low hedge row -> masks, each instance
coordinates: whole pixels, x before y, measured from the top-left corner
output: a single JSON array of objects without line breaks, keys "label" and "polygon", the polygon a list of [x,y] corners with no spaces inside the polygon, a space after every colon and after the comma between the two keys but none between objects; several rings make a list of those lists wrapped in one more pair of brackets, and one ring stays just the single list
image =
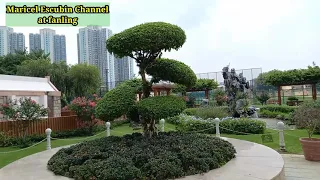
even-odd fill
[{"label": "low hedge row", "polygon": [[198,117],[204,119],[213,118],[221,118],[229,116],[228,109],[228,107],[226,106],[213,107],[209,106],[210,107],[192,108],[188,108],[183,111],[184,114]]},{"label": "low hedge row", "polygon": [[[47,137],[45,136],[47,135],[31,135],[24,137],[26,138],[16,137],[11,137],[2,132],[0,132],[0,147],[4,147],[15,146],[22,148],[28,147],[29,146],[42,140]],[[55,138],[59,138],[63,139],[64,138],[77,137],[90,136],[98,132],[104,131],[106,129],[104,125],[98,125],[100,126],[95,126],[93,132],[88,130],[87,128],[82,128],[71,130],[55,132],[53,131],[51,135],[51,137]],[[111,126],[110,127],[111,129],[117,127],[126,123],[128,123],[128,120],[122,120],[118,121],[115,121],[111,122]]]},{"label": "low hedge row", "polygon": [[104,180],[155,179],[155,180],[174,179],[185,176],[196,174],[204,173],[212,169],[220,167],[235,157],[235,148],[228,142],[221,139],[195,133],[167,132],[151,138],[145,137],[140,133],[136,133],[119,137],[111,136],[90,141],[59,150],[48,162],[47,167],[56,174],[69,177],[78,180],[91,180],[95,179]]},{"label": "low hedge row", "polygon": [[278,106],[280,105],[264,105],[266,106],[262,106],[260,109],[260,111],[265,111],[265,110],[273,112],[287,113],[287,114],[295,111],[297,107],[298,106],[288,106],[284,105]]},{"label": "low hedge row", "polygon": [[[266,128],[266,123],[263,121],[256,120],[252,119],[247,119],[244,118],[240,119],[230,119],[222,120],[220,123],[220,133],[233,134],[237,134],[242,135],[247,133],[252,134],[262,134],[265,132]],[[213,119],[209,119],[205,120],[194,116],[190,116],[181,114],[181,115],[169,118],[166,119],[166,122],[174,124],[178,126],[178,130],[192,132],[196,132],[210,134],[216,134],[215,123]]]}]

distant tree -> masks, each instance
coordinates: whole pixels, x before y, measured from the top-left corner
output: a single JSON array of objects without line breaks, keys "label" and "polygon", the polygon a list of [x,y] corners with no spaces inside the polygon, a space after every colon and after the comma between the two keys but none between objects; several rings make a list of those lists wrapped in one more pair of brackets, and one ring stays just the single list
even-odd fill
[{"label": "distant tree", "polygon": [[43,59],[50,60],[49,55],[50,57],[50,53],[45,53],[45,51],[41,49],[37,50],[32,50],[27,56],[28,59],[33,60],[41,60]]},{"label": "distant tree", "polygon": [[101,84],[100,74],[98,69],[94,66],[85,64],[76,64],[78,65],[71,66],[69,73],[68,71],[68,76],[73,83],[72,85],[73,91],[75,96],[80,97],[92,94],[95,94],[97,90],[100,86]]},{"label": "distant tree", "polygon": [[256,95],[257,100],[263,105],[265,105],[266,104],[268,99],[270,99],[270,95],[266,92],[264,91]]},{"label": "distant tree", "polygon": [[17,73],[15,74],[22,76],[39,77],[43,77],[51,75],[49,73],[51,68],[51,64],[49,60],[43,59],[40,60],[26,60],[22,62],[22,64],[17,66]]},{"label": "distant tree", "polygon": [[25,52],[22,51],[14,54],[8,54],[5,56],[0,57],[0,74],[13,75],[15,75],[17,72],[17,67],[24,61],[28,59],[25,53]]}]

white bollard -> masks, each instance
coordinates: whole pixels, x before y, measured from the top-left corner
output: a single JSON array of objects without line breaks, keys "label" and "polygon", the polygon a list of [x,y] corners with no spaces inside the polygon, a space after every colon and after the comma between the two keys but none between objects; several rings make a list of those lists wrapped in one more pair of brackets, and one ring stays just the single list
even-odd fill
[{"label": "white bollard", "polygon": [[51,149],[51,136],[52,130],[49,128],[48,128],[45,130],[47,141],[46,149],[49,150]]},{"label": "white bollard", "polygon": [[106,136],[109,137],[110,135],[110,126],[111,126],[110,122],[106,122]]},{"label": "white bollard", "polygon": [[281,121],[277,123],[277,126],[279,130],[279,139],[280,151],[286,151],[285,147],[284,132],[284,127],[285,127],[283,122]]},{"label": "white bollard", "polygon": [[162,119],[160,121],[160,131],[163,132],[164,132],[165,121],[166,120]]},{"label": "white bollard", "polygon": [[220,120],[219,118],[215,118],[214,120],[216,128],[216,137],[220,137],[220,130],[219,126]]}]

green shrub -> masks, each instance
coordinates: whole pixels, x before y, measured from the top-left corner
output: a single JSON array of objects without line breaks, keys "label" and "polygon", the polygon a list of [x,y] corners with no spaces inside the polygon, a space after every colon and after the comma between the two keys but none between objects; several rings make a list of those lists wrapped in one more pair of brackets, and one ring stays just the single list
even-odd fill
[{"label": "green shrub", "polygon": [[194,133],[169,132],[167,133],[161,133],[157,136],[150,138],[145,137],[138,133],[121,137],[111,136],[90,141],[59,150],[56,154],[52,156],[48,163],[48,169],[52,171],[57,175],[61,175],[80,180],[101,179],[115,179],[119,180],[138,179],[155,179],[159,180],[170,179],[174,179],[185,176],[196,174],[204,173],[212,169],[218,168],[234,158],[236,152],[233,146],[228,142],[221,139]]},{"label": "green shrub", "polygon": [[189,108],[184,110],[183,113],[185,114],[194,116],[199,117],[203,119],[214,118],[223,118],[229,116],[228,109],[228,107],[224,106],[217,107],[213,107],[207,106],[209,107],[193,108]]},{"label": "green shrub", "polygon": [[96,110],[96,117],[104,121],[112,121],[117,118],[127,113],[129,108],[133,106],[135,104],[136,96],[136,89],[124,83],[118,86],[105,94],[103,98],[97,103]]},{"label": "green shrub", "polygon": [[185,108],[186,110],[186,104],[183,98],[182,97],[172,96],[153,96],[155,97],[150,97],[142,100],[137,103],[137,106],[139,114],[144,118],[149,119],[160,120],[161,118],[165,118],[177,115],[181,113]]},{"label": "green shrub", "polygon": [[293,112],[298,108],[295,106],[290,106],[280,105],[282,106],[276,105],[265,105],[267,106],[262,106],[260,109],[261,111],[266,110],[274,112],[288,113]]},{"label": "green shrub", "polygon": [[288,99],[288,101],[298,101],[299,99],[297,97],[293,96],[289,96]]},{"label": "green shrub", "polygon": [[[265,131],[266,127],[266,123],[263,121],[248,119],[242,118],[244,119],[230,119],[224,120],[220,122],[220,132],[222,133],[233,134],[242,134],[246,133],[253,134],[263,134]],[[215,122],[211,119],[206,120],[192,116],[182,115],[178,115],[180,116],[170,117],[172,118],[167,118],[166,121],[167,122],[177,125],[179,127],[176,129],[183,131],[199,132],[200,133],[215,134],[216,132],[215,126]]]}]

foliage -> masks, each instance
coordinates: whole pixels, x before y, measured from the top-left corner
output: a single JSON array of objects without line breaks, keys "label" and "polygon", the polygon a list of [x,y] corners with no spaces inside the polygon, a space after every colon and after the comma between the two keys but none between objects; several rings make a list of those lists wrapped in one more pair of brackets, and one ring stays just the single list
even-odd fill
[{"label": "foliage", "polygon": [[293,118],[296,123],[298,127],[302,127],[306,129],[308,133],[309,138],[311,138],[314,133],[316,129],[320,127],[320,101],[306,101],[308,102],[304,102],[301,106],[300,105],[297,109],[294,114]]},{"label": "foliage", "polygon": [[68,109],[76,113],[76,114],[78,118],[82,123],[82,126],[86,128],[88,128],[89,131],[92,131],[92,129],[96,122],[95,111],[96,103],[101,99],[94,94],[92,99],[84,97],[78,97],[73,100],[69,106],[68,104]]},{"label": "foliage", "polygon": [[11,101],[7,104],[3,104],[0,106],[0,110],[2,113],[4,115],[10,119],[16,121],[17,128],[19,133],[19,136],[25,138],[26,136],[27,131],[31,121],[41,120],[41,118],[47,115],[47,109],[42,107],[33,100],[30,98],[20,98],[19,101],[15,100],[16,101]]},{"label": "foliage", "polygon": [[125,84],[136,89],[136,93],[138,93],[142,92],[142,88],[143,84],[141,79],[137,78],[133,78],[135,79],[132,79],[125,81],[122,83],[120,84]]},{"label": "foliage", "polygon": [[270,99],[269,93],[268,93],[264,91],[260,92],[262,93],[256,94],[256,97],[261,104],[264,105],[267,103],[268,99]]},{"label": "foliage", "polygon": [[266,73],[265,78],[265,83],[275,86],[284,85],[298,84],[309,83],[314,83],[319,82],[320,76],[320,70],[319,66],[310,66],[306,69],[296,69],[283,71],[277,70],[273,70]]},{"label": "foliage", "polygon": [[209,107],[193,108],[189,108],[184,110],[183,113],[187,115],[195,116],[203,119],[214,118],[223,118],[228,116],[228,107],[225,106],[221,107],[215,107],[207,106]]},{"label": "foliage", "polygon": [[135,93],[136,89],[132,87],[125,84],[122,84],[107,92],[101,100],[97,103],[96,110],[96,117],[104,121],[112,121],[117,118],[127,113],[130,107],[132,107],[135,103],[136,98],[136,94]]},{"label": "foliage", "polygon": [[[256,120],[252,119],[240,118],[242,119],[226,119],[221,121],[219,125],[220,125],[220,133],[233,134],[239,134],[244,135],[249,133],[252,134],[262,134],[265,132],[266,128],[266,123],[263,121]],[[208,134],[215,134],[216,132],[215,124],[214,119],[211,118],[206,120],[194,116],[190,116],[183,114],[181,114],[181,115],[165,119],[167,120],[165,121],[174,124],[178,126],[178,130],[183,131],[192,132],[196,132]]]},{"label": "foliage", "polygon": [[288,97],[288,101],[298,101],[299,100],[298,97],[293,96],[289,96],[291,97]]},{"label": "foliage", "polygon": [[227,97],[225,91],[221,89],[218,89],[214,91],[214,99],[216,102],[218,106],[220,106],[224,105],[227,101]]},{"label": "foliage", "polygon": [[147,23],[141,24],[125,30],[119,33],[114,35],[107,40],[107,47],[108,51],[120,57],[128,56],[136,59],[144,57],[149,57],[159,53],[164,50],[169,51],[172,49],[177,50],[182,47],[186,40],[186,36],[184,31],[178,26],[163,22],[151,22]]},{"label": "foliage", "polygon": [[206,90],[212,90],[217,88],[218,87],[218,83],[215,80],[211,79],[199,79],[195,82],[197,83],[192,87],[191,86],[191,90],[196,90],[194,91],[199,90],[197,91]]},{"label": "foliage", "polygon": [[294,124],[292,117],[292,113],[294,112],[289,113],[285,113],[277,111],[261,110],[260,109],[259,115],[260,117],[269,118],[275,118],[281,120],[285,120],[286,122],[286,123],[290,124]]},{"label": "foliage", "polygon": [[[163,22],[152,22],[148,23],[141,24],[125,30],[119,33],[114,35],[108,39],[106,44],[108,51],[115,54],[116,56],[121,57],[128,56],[136,60],[137,65],[139,68],[139,74],[141,75],[143,87],[143,98],[146,98],[150,96],[151,88],[152,84],[146,78],[146,69],[156,61],[156,58],[161,58],[162,51],[169,51],[173,49],[177,50],[182,47],[186,40],[186,36],[184,31],[178,26]],[[163,68],[161,71],[165,71]],[[153,78],[159,78],[158,76]]]},{"label": "foliage", "polygon": [[72,87],[73,87],[74,94],[77,98],[78,97],[86,96],[90,94],[94,94],[100,86],[101,84],[100,74],[98,68],[92,65],[84,64],[76,64],[78,65],[73,65],[68,73],[68,75],[70,79],[73,83]]},{"label": "foliage", "polygon": [[175,83],[173,88],[172,91],[174,93],[179,93],[186,94],[187,89],[186,86],[176,83]]},{"label": "foliage", "polygon": [[276,105],[266,105],[264,106],[263,106],[259,109],[262,111],[267,110],[272,112],[276,112],[287,113],[294,112],[297,108],[296,106],[292,106],[280,105],[282,106]]},{"label": "foliage", "polygon": [[4,56],[0,57],[0,74],[12,75],[16,75],[18,66],[22,64],[24,61],[29,60],[49,60],[49,54],[45,54],[43,50],[34,51],[29,53],[25,50],[21,51],[16,51],[15,53],[11,53]]},{"label": "foliage", "polygon": [[160,120],[160,119],[169,117],[177,115],[182,112],[186,108],[186,104],[184,100],[180,97],[174,96],[153,96],[155,97],[150,97],[142,100],[137,103],[137,106],[139,114],[141,115],[143,119],[147,119]]},{"label": "foliage", "polygon": [[184,85],[188,87],[195,85],[197,78],[195,74],[191,68],[182,62],[170,59],[162,58],[160,59],[156,59],[156,61],[149,66],[148,66],[146,70],[147,74],[151,75],[154,79],[157,79],[165,81],[169,81],[173,83],[177,83],[181,85]]},{"label": "foliage", "polygon": [[44,77],[49,75],[50,67],[51,69],[51,64],[50,60],[45,59],[42,59],[38,60],[27,60],[22,62],[17,68],[17,72],[16,74],[20,76],[24,76],[39,77]]},{"label": "foliage", "polygon": [[122,137],[116,137],[112,136],[86,142],[67,148],[59,150],[48,162],[48,169],[52,171],[56,174],[66,176],[71,178],[87,180],[92,179],[116,179],[120,180],[135,179],[155,179],[160,180],[177,178],[190,175],[204,173],[212,169],[219,168],[236,156],[235,155],[236,151],[230,143],[219,138],[210,137],[205,135],[189,133],[170,132],[168,133],[161,133],[157,136],[149,139],[137,133],[130,135],[126,135]]},{"label": "foliage", "polygon": [[140,119],[138,109],[136,105],[132,105],[134,106],[130,107],[126,115],[127,117],[131,122],[140,123]]}]

